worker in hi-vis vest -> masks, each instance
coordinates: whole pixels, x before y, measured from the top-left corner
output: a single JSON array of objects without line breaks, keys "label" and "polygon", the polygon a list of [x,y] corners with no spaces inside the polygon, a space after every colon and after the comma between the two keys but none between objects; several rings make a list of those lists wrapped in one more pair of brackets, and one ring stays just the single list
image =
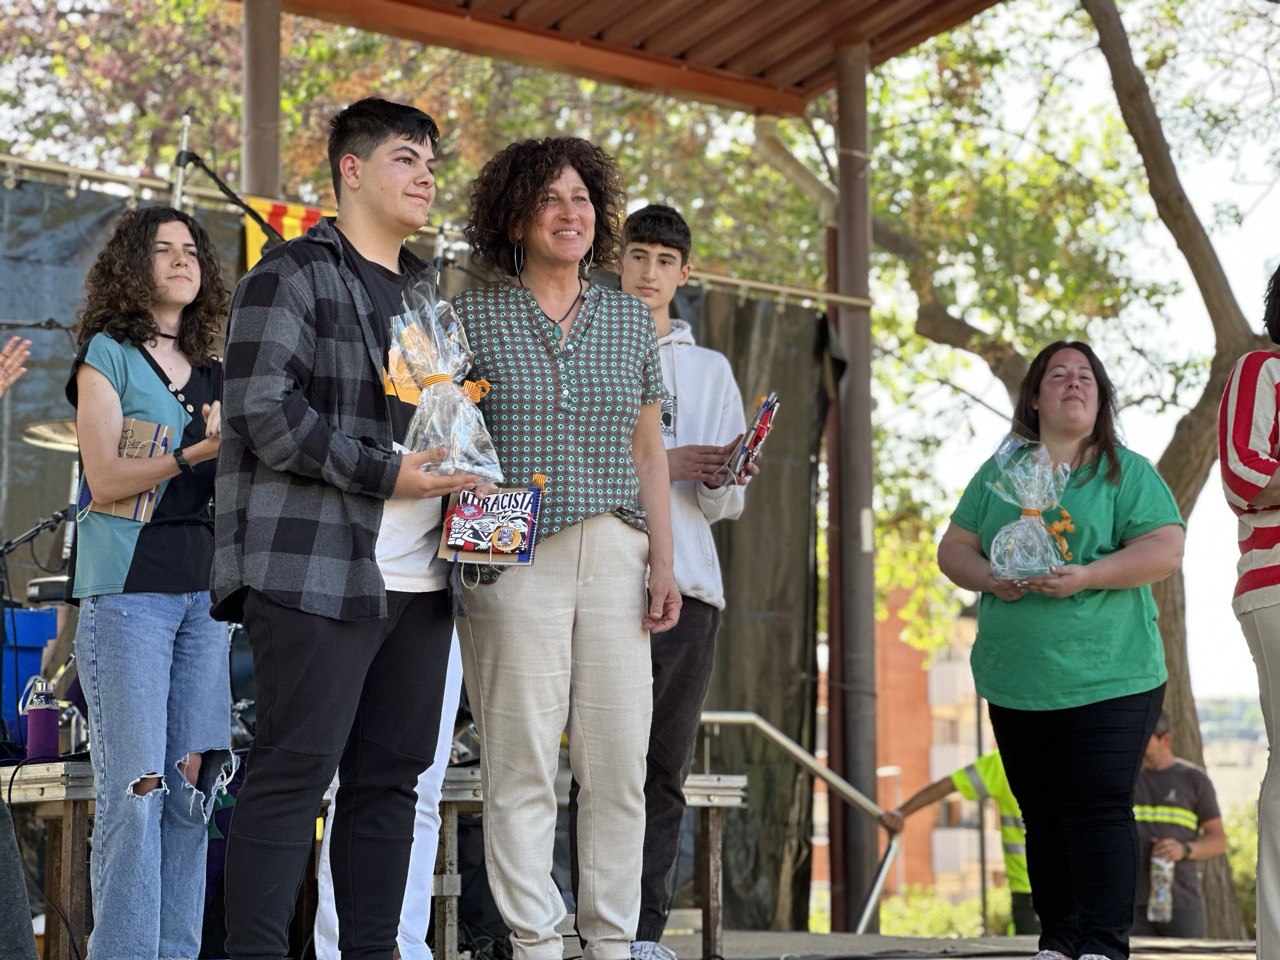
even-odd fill
[{"label": "worker in hi-vis vest", "polygon": [[999,809],[1006,876],[1011,895],[1013,927],[1016,934],[1038,934],[1041,927],[1033,906],[1026,854],[1026,832],[1019,805],[1009,785],[999,752],[994,751],[984,755],[972,764],[917,791],[899,808],[883,812],[881,822],[892,833],[901,832],[906,817],[957,792],[967,799],[981,802],[988,798],[993,799]]}]

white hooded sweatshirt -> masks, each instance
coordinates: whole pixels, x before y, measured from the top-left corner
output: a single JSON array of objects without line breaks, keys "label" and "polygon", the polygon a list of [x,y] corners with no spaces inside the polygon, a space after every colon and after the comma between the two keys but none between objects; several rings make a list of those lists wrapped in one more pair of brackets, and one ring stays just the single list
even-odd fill
[{"label": "white hooded sweatshirt", "polygon": [[[659,340],[661,366],[668,397],[662,401],[662,430],[665,447],[726,444],[745,430],[743,400],[727,359],[718,352],[697,346],[688,323],[673,317],[669,334]],[[695,480],[673,482],[671,486],[671,519],[674,543],[674,574],[680,594],[696,598],[722,610],[725,605],[723,585],[718,558],[709,525],[720,519],[735,519],[743,512],[745,487],[731,483],[714,490]]]}]

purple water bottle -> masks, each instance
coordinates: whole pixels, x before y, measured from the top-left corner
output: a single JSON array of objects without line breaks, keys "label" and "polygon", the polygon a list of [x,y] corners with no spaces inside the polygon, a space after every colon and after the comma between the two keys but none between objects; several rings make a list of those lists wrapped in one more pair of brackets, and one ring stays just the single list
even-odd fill
[{"label": "purple water bottle", "polygon": [[61,707],[53,692],[52,682],[37,676],[26,706],[26,746],[28,759],[57,759],[59,755],[59,721]]}]

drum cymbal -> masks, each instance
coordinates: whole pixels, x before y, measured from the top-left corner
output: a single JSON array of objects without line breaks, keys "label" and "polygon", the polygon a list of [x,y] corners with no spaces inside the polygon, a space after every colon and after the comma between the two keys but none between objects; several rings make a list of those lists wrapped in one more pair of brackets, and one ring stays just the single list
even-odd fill
[{"label": "drum cymbal", "polygon": [[22,440],[27,443],[39,447],[61,452],[78,453],[76,422],[72,419],[31,423],[22,429]]}]

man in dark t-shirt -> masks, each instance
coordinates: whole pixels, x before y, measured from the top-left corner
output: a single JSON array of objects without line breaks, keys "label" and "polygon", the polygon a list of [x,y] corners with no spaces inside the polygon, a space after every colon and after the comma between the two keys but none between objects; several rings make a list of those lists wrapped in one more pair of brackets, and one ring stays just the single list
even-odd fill
[{"label": "man in dark t-shirt", "polygon": [[393,578],[383,554],[394,539],[397,559],[430,551],[441,497],[476,484],[476,476],[427,474],[422,468],[437,454],[396,448],[403,403],[389,403],[385,372],[391,314],[398,312],[403,276],[426,266],[406,250],[402,239],[423,226],[435,195],[436,122],[416,108],[368,97],[344,109],[332,122],[328,150],[339,214],[267,253],[238,286],[228,327],[223,437],[218,466],[213,579],[216,617],[241,617],[253,648],[259,721],[229,836],[226,871],[227,953],[235,960],[269,960],[286,956],[298,885],[314,846],[314,815],[336,771],[340,781],[332,827],[332,872],[341,951],[349,957],[390,957],[394,951],[410,858],[415,809],[412,785],[433,760],[447,677],[453,621],[444,578],[433,576],[430,563],[409,563]]},{"label": "man in dark t-shirt", "polygon": [[[1132,936],[1205,937],[1205,910],[1198,862],[1225,852],[1225,833],[1213,785],[1202,768],[1176,757],[1171,750],[1171,720],[1167,711],[1162,711],[1145,753],[1135,792],[1135,814],[1140,835],[1141,867]],[[1151,862],[1153,855],[1175,863],[1172,920],[1153,923],[1146,918],[1150,888]]]}]

